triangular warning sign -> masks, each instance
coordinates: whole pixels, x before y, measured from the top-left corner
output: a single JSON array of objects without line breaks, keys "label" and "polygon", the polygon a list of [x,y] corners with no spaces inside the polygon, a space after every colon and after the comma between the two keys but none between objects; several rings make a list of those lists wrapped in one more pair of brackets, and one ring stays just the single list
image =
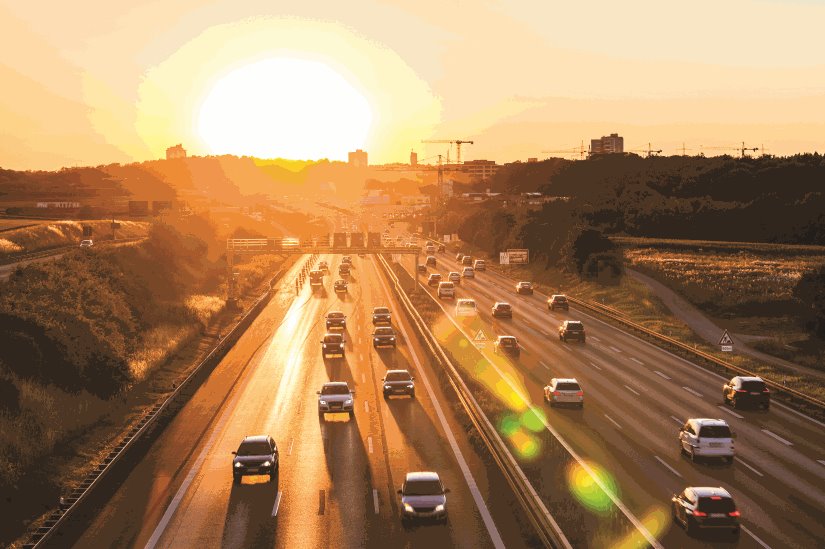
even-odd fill
[{"label": "triangular warning sign", "polygon": [[488,339],[487,337],[482,330],[479,330],[475,336],[473,341],[487,341]]},{"label": "triangular warning sign", "polygon": [[733,345],[733,342],[727,330],[725,330],[719,342],[719,345]]}]

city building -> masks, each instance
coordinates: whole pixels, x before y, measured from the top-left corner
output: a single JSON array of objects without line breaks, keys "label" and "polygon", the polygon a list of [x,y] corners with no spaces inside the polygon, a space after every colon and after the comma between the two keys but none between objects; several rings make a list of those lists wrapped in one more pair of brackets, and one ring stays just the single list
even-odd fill
[{"label": "city building", "polygon": [[185,150],[180,143],[176,145],[166,149],[166,160],[175,159],[186,158],[187,154]]},{"label": "city building", "polygon": [[499,167],[495,161],[481,159],[479,160],[466,161],[462,164],[458,165],[460,171],[469,174],[472,179],[478,179],[485,180],[494,175]]},{"label": "city building", "polygon": [[418,164],[418,156],[416,152],[412,151],[411,150],[410,157],[410,165],[413,166],[417,166]]},{"label": "city building", "polygon": [[613,133],[608,136],[604,136],[599,139],[591,139],[590,155],[605,154],[620,154],[624,152],[623,145],[623,138],[616,133]]},{"label": "city building", "polygon": [[536,157],[528,157],[527,162],[530,163],[534,163],[538,162],[538,158]]},{"label": "city building", "polygon": [[360,149],[355,150],[357,151],[349,152],[348,155],[348,162],[350,166],[358,168],[366,168],[368,165],[368,156],[367,152]]},{"label": "city building", "polygon": [[76,209],[81,207],[80,202],[62,201],[64,202],[37,202],[36,205],[37,208],[44,208],[49,209],[53,208],[62,209]]}]

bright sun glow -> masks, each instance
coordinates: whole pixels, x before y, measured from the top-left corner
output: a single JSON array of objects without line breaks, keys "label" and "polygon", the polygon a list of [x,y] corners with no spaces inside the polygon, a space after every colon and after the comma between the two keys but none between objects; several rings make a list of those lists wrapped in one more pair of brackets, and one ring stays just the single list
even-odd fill
[{"label": "bright sun glow", "polygon": [[364,147],[372,122],[372,113],[369,103],[359,91],[343,77],[325,64],[308,60],[285,58],[275,58],[256,62],[235,70],[218,81],[208,93],[201,106],[198,118],[198,133],[214,154],[248,155],[263,158],[323,159],[344,159],[348,151]]}]

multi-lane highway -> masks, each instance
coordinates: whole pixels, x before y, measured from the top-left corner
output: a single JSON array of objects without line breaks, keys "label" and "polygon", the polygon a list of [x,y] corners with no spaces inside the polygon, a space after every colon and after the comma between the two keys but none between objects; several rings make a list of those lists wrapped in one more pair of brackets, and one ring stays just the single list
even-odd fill
[{"label": "multi-lane highway", "polygon": [[[543,407],[543,388],[552,377],[576,377],[583,387],[586,405],[583,410],[546,408],[548,433],[551,428],[582,458],[603,468],[616,484],[616,501],[626,507],[628,518],[640,520],[663,547],[700,546],[708,540],[690,538],[670,520],[670,496],[688,486],[723,486],[731,492],[741,512],[742,533],[738,547],[822,547],[825,532],[825,425],[775,402],[769,412],[733,409],[722,404],[721,394],[722,378],[579,311],[548,311],[544,294],[516,295],[515,281],[489,270],[461,283],[456,296],[474,298],[480,310],[480,325],[490,335],[516,335],[523,348],[517,360],[495,356],[489,346],[483,352],[489,361],[516,373],[527,400]],[[694,463],[680,454],[676,435],[686,419],[694,417],[723,418],[735,432],[736,459],[732,465]],[[587,344],[561,343],[556,330],[564,319],[583,320],[587,331]],[[552,465],[534,459],[522,465],[540,493],[549,498],[553,489],[540,482]],[[462,271],[453,254],[440,253],[437,266],[428,272]],[[493,302],[506,301],[513,305],[514,319],[493,319],[490,313]],[[446,315],[455,315],[452,299],[440,301]],[[713,542],[724,543],[727,537],[710,535]]]},{"label": "multi-lane highway", "polygon": [[[355,257],[347,295],[337,295],[331,290],[335,273],[325,278],[324,291],[312,292],[308,284],[296,296],[290,271],[281,290],[189,402],[168,425],[102,511],[74,543],[75,547],[444,547],[522,547],[530,544],[526,527],[518,522],[516,504],[495,469],[478,458],[431,369],[371,257]],[[399,518],[397,491],[407,471],[428,470],[437,471],[448,489],[449,524],[403,527]],[[239,486],[232,483],[232,454],[245,435],[266,434],[273,436],[280,451],[280,472],[271,484],[265,476],[247,476]],[[316,391],[328,380],[345,381],[356,390],[354,419],[338,413],[319,420]],[[325,313],[337,309],[347,314],[346,358],[322,360],[320,347]],[[393,324],[402,339],[398,349],[375,350],[372,345],[372,307],[387,305],[393,310]],[[387,369],[410,369],[417,383],[416,398],[382,398],[380,381]],[[321,256],[336,274],[341,256]]]}]

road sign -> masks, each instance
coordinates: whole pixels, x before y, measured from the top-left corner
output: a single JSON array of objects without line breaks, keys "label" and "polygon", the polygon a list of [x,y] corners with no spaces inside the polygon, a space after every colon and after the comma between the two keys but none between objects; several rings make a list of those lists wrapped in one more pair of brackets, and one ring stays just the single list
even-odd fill
[{"label": "road sign", "polygon": [[500,264],[503,265],[507,265],[510,263],[509,256],[507,252],[500,252]]},{"label": "road sign", "polygon": [[480,349],[485,347],[485,345],[488,340],[486,335],[480,328],[475,336],[473,340],[475,346]]},{"label": "road sign", "polygon": [[733,352],[733,341],[726,329],[720,339],[719,343],[722,352]]},{"label": "road sign", "polygon": [[447,243],[451,242],[451,236],[450,234],[447,234],[443,235],[442,241],[445,243]]},{"label": "road sign", "polygon": [[507,252],[509,259],[509,264],[529,264],[529,249],[508,249]]}]

